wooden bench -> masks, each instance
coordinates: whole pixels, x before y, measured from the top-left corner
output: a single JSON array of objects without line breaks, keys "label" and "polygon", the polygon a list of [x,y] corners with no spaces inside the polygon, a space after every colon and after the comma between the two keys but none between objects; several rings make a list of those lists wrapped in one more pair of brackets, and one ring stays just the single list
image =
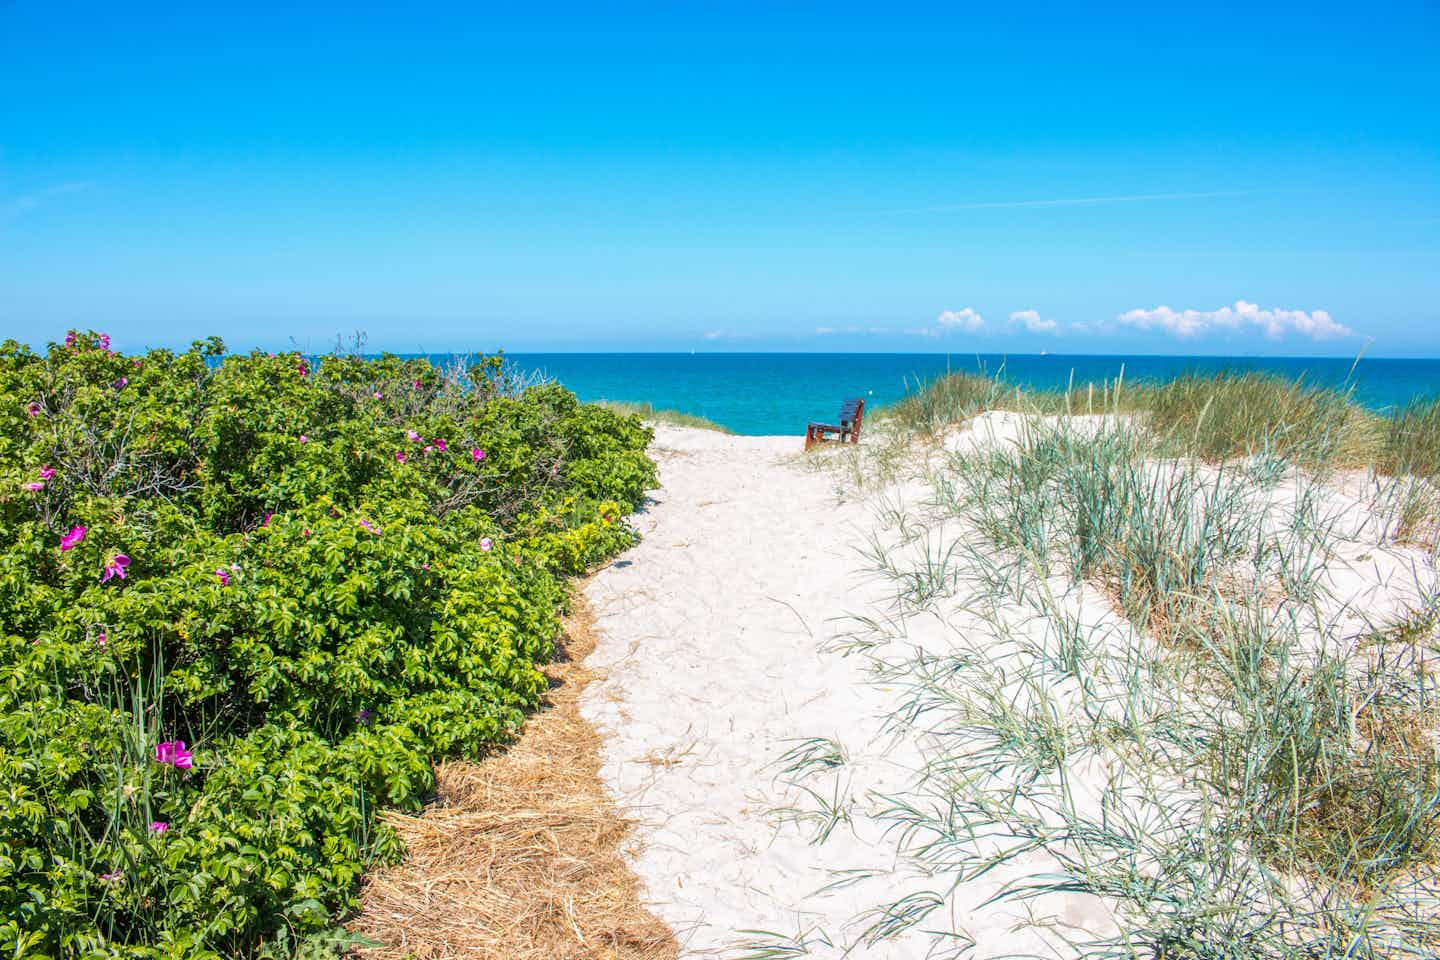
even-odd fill
[{"label": "wooden bench", "polygon": [[805,449],[809,450],[813,444],[824,441],[828,434],[838,434],[840,442],[858,443],[863,416],[865,401],[860,398],[850,398],[842,403],[838,419],[838,425],[812,422],[807,426]]}]

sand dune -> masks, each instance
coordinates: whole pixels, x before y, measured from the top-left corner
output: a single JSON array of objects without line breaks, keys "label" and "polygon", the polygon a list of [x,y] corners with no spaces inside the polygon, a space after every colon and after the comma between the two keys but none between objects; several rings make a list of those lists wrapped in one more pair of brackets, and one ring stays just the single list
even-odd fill
[{"label": "sand dune", "polygon": [[[1025,787],[1037,831],[1108,822],[1119,809],[1160,848],[1181,849],[1202,802],[1176,775],[1148,769],[1142,750],[1108,748],[1093,732],[1106,724],[1163,723],[1224,706],[1194,699],[1160,644],[1136,631],[1101,588],[1023,571],[1033,599],[1011,599],[978,613],[965,571],[930,601],[906,605],[866,564],[865,549],[880,550],[902,567],[921,570],[959,543],[994,552],[962,518],[893,507],[924,504],[936,494],[927,481],[903,475],[869,493],[837,492],[841,475],[802,458],[796,438],[736,437],[660,425],[653,446],[663,485],[636,523],[644,540],[589,582],[600,642],[589,663],[603,675],[587,692],[581,709],[605,738],[602,775],[624,811],[640,822],[632,865],[647,888],[650,906],[681,937],[685,956],[779,956],[897,958],[927,956],[1082,955],[1085,940],[1115,936],[1124,924],[1121,904],[1071,890],[990,902],[1005,885],[1057,874],[1062,848],[1041,844],[953,887],[959,866],[1022,839],[1005,827],[951,842],[950,854],[918,850],[917,838],[932,837],[955,784],[974,772],[948,760],[991,745],[1004,723],[1053,722],[1069,746]],[[1281,540],[1325,537],[1294,552],[1322,564],[1317,595],[1295,614],[1318,651],[1339,635],[1351,642],[1437,594],[1429,552],[1391,543],[1361,485],[1319,487],[1293,472],[1260,485],[1255,515],[1260,535]],[[979,418],[929,455],[966,455],[1013,445],[1026,427],[1019,414],[994,413]],[[1053,645],[1062,622],[1084,631],[1088,658],[1080,674],[1057,668]],[[906,930],[899,913],[930,904],[923,921]],[[1145,466],[1162,484],[1174,466],[1158,461]],[[1145,672],[1146,704],[1135,702],[1136,670]],[[913,715],[919,687],[929,699],[924,716]],[[1080,422],[1080,434],[1104,426]]]}]

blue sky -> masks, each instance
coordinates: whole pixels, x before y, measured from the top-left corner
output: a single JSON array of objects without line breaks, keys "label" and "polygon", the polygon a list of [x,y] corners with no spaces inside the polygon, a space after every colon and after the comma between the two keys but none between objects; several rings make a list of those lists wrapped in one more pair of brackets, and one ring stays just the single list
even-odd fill
[{"label": "blue sky", "polygon": [[216,332],[233,347],[326,347],[338,335],[364,330],[372,347],[402,350],[840,350],[1300,354],[1440,355],[1440,5],[1394,4],[1047,6],[796,3],[537,5],[317,3],[173,6],[0,0],[0,335],[41,343],[78,324],[111,331],[118,346],[175,345]]}]

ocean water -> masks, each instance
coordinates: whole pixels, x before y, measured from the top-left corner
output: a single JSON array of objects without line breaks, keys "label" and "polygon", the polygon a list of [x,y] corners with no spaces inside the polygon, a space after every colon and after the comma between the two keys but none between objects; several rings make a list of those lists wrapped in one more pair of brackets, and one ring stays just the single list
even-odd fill
[{"label": "ocean water", "polygon": [[831,420],[844,397],[863,396],[871,408],[896,401],[920,382],[952,370],[1002,372],[1005,381],[1034,389],[1113,380],[1123,371],[1127,383],[1163,381],[1190,371],[1259,370],[1326,385],[1354,384],[1356,400],[1379,411],[1440,394],[1440,359],[1350,359],[1123,356],[728,353],[678,354],[651,353],[597,354],[510,354],[508,359],[520,369],[549,375],[574,391],[581,399],[644,402],[709,418],[742,435],[802,435],[809,420]]}]

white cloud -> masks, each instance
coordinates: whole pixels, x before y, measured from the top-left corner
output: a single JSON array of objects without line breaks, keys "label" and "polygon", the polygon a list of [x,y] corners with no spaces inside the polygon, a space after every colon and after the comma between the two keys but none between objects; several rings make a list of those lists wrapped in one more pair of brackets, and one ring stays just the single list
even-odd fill
[{"label": "white cloud", "polygon": [[1058,331],[1058,322],[1053,319],[1042,318],[1038,311],[1031,309],[1012,312],[1009,317],[1011,324],[1023,324],[1026,329],[1033,333],[1052,333]]},{"label": "white cloud", "polygon": [[832,335],[836,332],[834,328],[821,326],[816,328],[814,332],[815,336],[825,336]]},{"label": "white cloud", "polygon": [[972,332],[978,331],[983,325],[984,321],[982,315],[971,307],[966,307],[958,311],[950,310],[942,311],[937,318],[940,326],[949,329],[957,328]]},{"label": "white cloud", "polygon": [[1238,197],[1252,194],[1248,189],[1227,191],[1179,192],[1144,194],[1110,195],[963,203],[899,209],[891,212],[904,213],[914,213],[1000,209],[1090,206],[1118,203],[1173,201]]},{"label": "white cloud", "polygon": [[1230,331],[1258,329],[1271,339],[1279,339],[1291,331],[1317,340],[1354,335],[1354,331],[1336,321],[1324,310],[1307,311],[1263,308],[1239,299],[1234,305],[1210,311],[1185,310],[1177,311],[1163,305],[1150,310],[1133,309],[1116,316],[1119,324],[1143,330],[1160,329],[1183,338],[1195,337],[1215,330]]}]

